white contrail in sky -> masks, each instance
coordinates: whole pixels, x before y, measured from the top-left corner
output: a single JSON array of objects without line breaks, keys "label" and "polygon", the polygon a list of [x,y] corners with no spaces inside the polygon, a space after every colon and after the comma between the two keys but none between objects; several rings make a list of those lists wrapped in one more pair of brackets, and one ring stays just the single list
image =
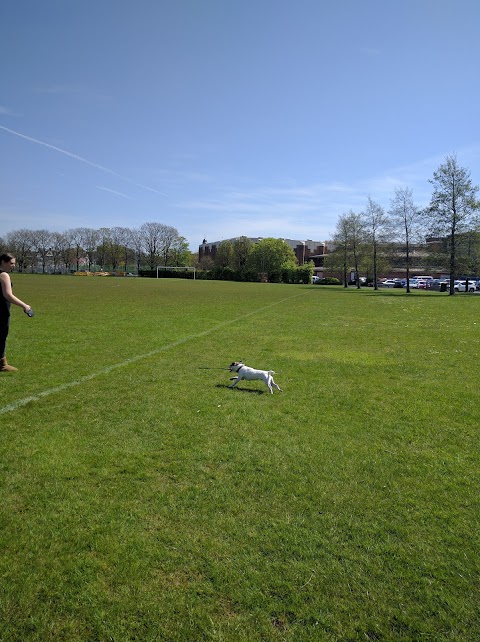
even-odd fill
[{"label": "white contrail in sky", "polygon": [[122,197],[130,199],[128,198],[131,198],[127,195],[118,191],[107,188],[106,187],[96,186],[97,188],[98,189],[109,192]]},{"label": "white contrail in sky", "polygon": [[110,169],[100,165],[73,153],[58,147],[8,128],[4,126],[0,125],[0,129],[26,140],[43,146],[63,154],[88,165],[114,176],[133,185],[164,196],[168,196],[167,195],[155,189],[136,182],[128,178],[121,175]]}]

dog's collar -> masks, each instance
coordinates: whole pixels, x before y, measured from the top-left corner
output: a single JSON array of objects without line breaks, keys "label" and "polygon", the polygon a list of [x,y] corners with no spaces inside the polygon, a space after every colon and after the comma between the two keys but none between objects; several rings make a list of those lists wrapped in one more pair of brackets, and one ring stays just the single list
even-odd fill
[{"label": "dog's collar", "polygon": [[235,370],[231,370],[238,373],[241,368],[245,367],[244,364],[240,364],[235,366],[236,369]]}]

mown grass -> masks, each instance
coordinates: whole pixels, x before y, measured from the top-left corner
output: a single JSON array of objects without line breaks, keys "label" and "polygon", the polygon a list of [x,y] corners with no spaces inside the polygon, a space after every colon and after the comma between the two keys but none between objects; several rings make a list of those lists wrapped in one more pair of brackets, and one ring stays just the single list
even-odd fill
[{"label": "mown grass", "polygon": [[[478,297],[333,288],[172,280],[112,279],[14,275],[15,292],[37,310],[33,320],[14,310],[8,356],[20,372],[0,377],[1,413],[0,450],[0,640],[25,641],[289,641],[418,640],[453,641],[479,640],[478,353]],[[261,382],[243,383],[228,391],[229,373],[200,367],[224,367],[239,357],[252,366],[273,369],[284,392],[270,395]]]}]

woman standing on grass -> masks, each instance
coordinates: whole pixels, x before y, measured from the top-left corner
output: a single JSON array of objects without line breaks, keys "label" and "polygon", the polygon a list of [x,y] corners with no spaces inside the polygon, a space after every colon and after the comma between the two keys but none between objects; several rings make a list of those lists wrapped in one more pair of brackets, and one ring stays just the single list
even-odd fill
[{"label": "woman standing on grass", "polygon": [[23,308],[24,312],[27,313],[31,310],[31,307],[13,295],[10,274],[15,267],[15,257],[8,253],[0,254],[0,282],[1,286],[0,307],[0,372],[10,372],[18,370],[12,366],[8,365],[5,354],[6,352],[6,342],[9,330],[10,314],[10,306],[12,303]]}]

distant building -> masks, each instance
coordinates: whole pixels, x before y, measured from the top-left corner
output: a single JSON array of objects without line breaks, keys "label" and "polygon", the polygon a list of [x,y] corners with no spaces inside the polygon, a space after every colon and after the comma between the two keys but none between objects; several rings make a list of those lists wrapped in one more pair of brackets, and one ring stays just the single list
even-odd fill
[{"label": "distant building", "polygon": [[[410,276],[426,273],[435,277],[444,277],[449,275],[448,265],[432,264],[431,260],[441,260],[439,256],[435,257],[437,253],[445,252],[446,244],[449,239],[434,237],[426,238],[425,243],[410,244]],[[334,270],[328,270],[325,274],[324,261],[326,255],[335,251],[335,242],[330,240],[326,241],[282,239],[293,249],[299,265],[312,261],[314,265],[314,275],[321,278],[325,276],[334,276],[342,280],[343,274]],[[402,243],[396,243],[395,248],[391,244],[386,248],[389,266],[388,270],[377,276],[389,278],[404,277],[406,273],[406,249]],[[248,238],[249,242],[256,243],[264,237],[246,237],[242,236],[209,243],[205,238],[199,248],[199,262],[205,257],[209,257],[214,260],[220,244],[228,239],[232,244],[240,238]]]},{"label": "distant building", "polygon": [[[312,260],[315,266],[314,275],[323,276],[323,260],[327,250],[325,241],[304,240],[282,239],[286,243],[292,248],[296,256],[299,266]],[[233,238],[209,243],[205,238],[199,248],[199,262],[203,258],[208,257],[214,260],[221,242],[230,241],[232,244],[240,238],[247,238],[251,243],[256,243],[263,239],[263,237],[246,237],[241,236]]]}]

